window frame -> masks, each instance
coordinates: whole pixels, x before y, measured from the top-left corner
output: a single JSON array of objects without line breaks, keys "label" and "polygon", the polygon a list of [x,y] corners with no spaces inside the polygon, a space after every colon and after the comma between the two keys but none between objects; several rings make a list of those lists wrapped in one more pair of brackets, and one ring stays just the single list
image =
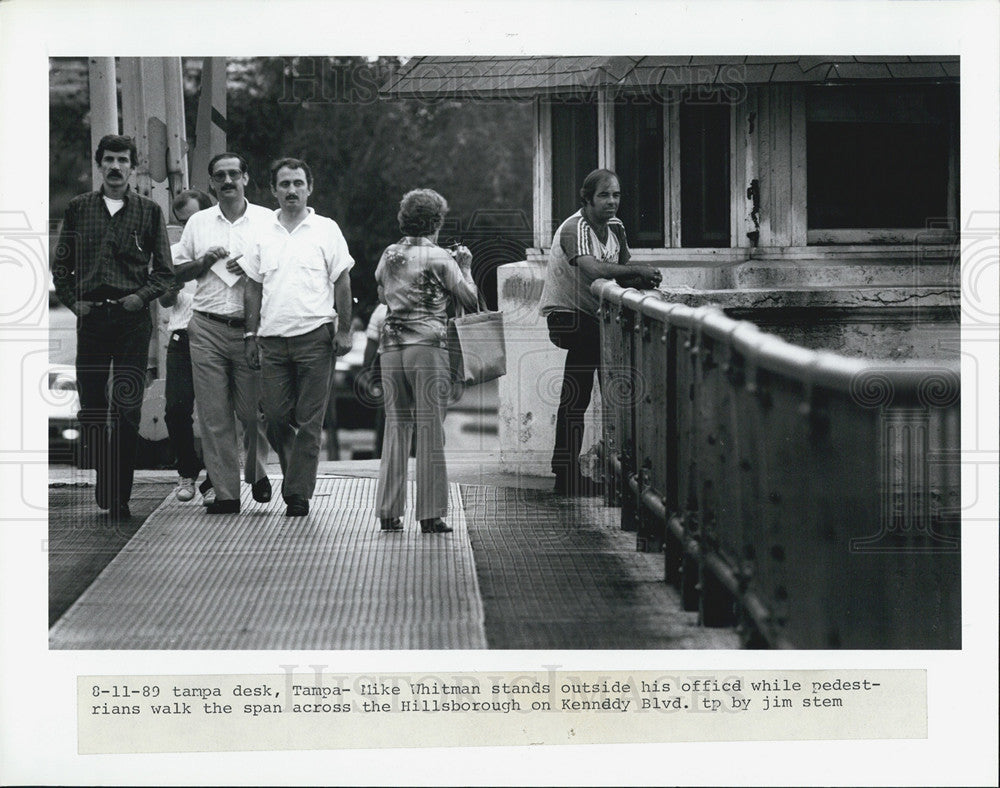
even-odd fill
[{"label": "window frame", "polygon": [[[734,259],[742,259],[747,255],[734,242],[736,192],[744,190],[738,183],[742,173],[735,165],[736,146],[734,141],[735,111],[730,110],[730,232],[729,245],[722,247],[681,247],[680,163],[680,91],[672,90],[665,94],[662,106],[663,144],[663,166],[662,179],[664,191],[663,210],[664,246],[633,249],[633,259],[651,261],[674,257],[681,258],[704,257],[709,260],[722,262]],[[535,254],[541,255],[549,248],[556,221],[564,220],[552,216],[552,116],[550,110],[551,96],[538,96],[534,102],[536,143],[534,169],[535,186],[534,215]],[[603,89],[596,96],[598,115],[598,166],[615,170],[615,136],[614,93]]]},{"label": "window frame", "polygon": [[[959,198],[958,179],[959,169],[958,126],[955,112],[946,107],[945,130],[948,162],[947,193],[945,202],[947,213],[944,227],[929,226],[910,228],[881,227],[873,228],[809,228],[804,215],[806,244],[811,247],[824,246],[863,245],[875,247],[917,243],[952,243],[957,241]],[[803,90],[800,98],[806,123],[800,138],[795,141],[804,162],[808,147],[806,128],[809,121],[807,105],[810,99]],[[935,89],[937,85],[904,85],[899,89],[920,90]],[[892,112],[890,107],[882,119],[901,119],[904,115],[903,111]],[[856,86],[844,85],[833,89],[849,89]],[[895,86],[890,83],[884,86],[890,90]],[[859,125],[866,121],[858,120]]]},{"label": "window frame", "polygon": [[[948,227],[848,229],[808,229],[806,190],[807,186],[806,94],[809,84],[769,84],[744,87],[745,94],[730,106],[730,238],[728,247],[682,247],[681,242],[680,161],[680,103],[684,87],[664,91],[663,128],[664,247],[633,249],[633,260],[648,262],[689,261],[691,265],[711,265],[762,257],[821,257],[861,251],[893,257],[912,247],[912,243],[950,245],[956,243],[959,202],[959,121],[957,111],[948,111]],[[554,227],[552,214],[552,126],[547,104],[551,95],[535,98],[535,199],[534,204],[535,260],[543,257],[550,245]],[[595,93],[598,112],[598,167],[615,168],[614,92],[607,89]],[[758,179],[760,212],[755,216],[748,187],[754,179]]]},{"label": "window frame", "polygon": [[[655,245],[638,245],[639,228],[632,226],[631,220],[623,217],[629,236],[630,246],[636,249],[664,249],[670,238],[670,230],[668,226],[667,195],[667,179],[668,163],[666,158],[667,152],[665,141],[667,134],[666,126],[668,113],[664,112],[667,102],[658,100],[654,106],[659,106],[659,112],[655,113],[659,127],[659,145],[660,169],[658,174],[659,186],[659,223],[657,234],[662,243]],[[606,160],[614,163],[613,168],[622,178],[621,168],[617,160],[618,148],[618,124],[621,119],[617,110],[625,96],[616,96],[607,110],[609,132],[605,137],[609,150]]]}]

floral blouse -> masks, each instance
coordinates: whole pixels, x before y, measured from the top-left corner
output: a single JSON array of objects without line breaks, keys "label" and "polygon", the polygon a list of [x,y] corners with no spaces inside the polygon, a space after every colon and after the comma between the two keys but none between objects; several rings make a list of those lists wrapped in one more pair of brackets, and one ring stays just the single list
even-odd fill
[{"label": "floral blouse", "polygon": [[379,286],[380,298],[388,307],[388,313],[382,328],[379,347],[379,353],[407,345],[428,345],[443,348],[447,347],[447,308],[452,295],[465,304],[474,304],[477,299],[476,288],[465,279],[458,265],[449,253],[426,238],[411,238],[407,237],[388,247],[384,252],[376,269],[375,278]]}]

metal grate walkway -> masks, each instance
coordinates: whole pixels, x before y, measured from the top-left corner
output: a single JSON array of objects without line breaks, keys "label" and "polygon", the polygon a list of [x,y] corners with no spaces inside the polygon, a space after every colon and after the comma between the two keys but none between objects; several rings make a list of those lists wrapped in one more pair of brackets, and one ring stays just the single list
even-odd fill
[{"label": "metal grate walkway", "polygon": [[599,498],[558,499],[546,491],[482,485],[462,487],[469,531],[475,554],[490,647],[496,649],[662,649],[739,648],[739,637],[731,630],[699,627],[697,613],[683,611],[677,591],[663,581],[663,554],[636,552],[636,534],[620,530],[620,509],[604,505]]},{"label": "metal grate walkway", "polygon": [[[375,515],[375,479],[320,477],[308,518],[286,518],[280,495],[267,504],[254,503],[246,486],[240,515],[206,516],[199,505],[166,499],[87,590],[50,630],[51,649],[486,649],[484,614],[458,484],[450,484],[449,522],[456,530],[450,535],[421,535],[409,507],[403,533],[381,533]],[[408,500],[411,506],[416,492],[409,481]]]}]

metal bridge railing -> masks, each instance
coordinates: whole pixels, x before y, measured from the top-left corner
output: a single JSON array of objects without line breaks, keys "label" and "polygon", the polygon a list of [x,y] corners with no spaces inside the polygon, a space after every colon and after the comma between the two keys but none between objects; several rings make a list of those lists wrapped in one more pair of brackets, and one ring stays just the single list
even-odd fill
[{"label": "metal bridge railing", "polygon": [[602,453],[609,501],[621,506],[622,528],[636,531],[638,549],[665,551],[665,580],[678,585],[685,608],[699,611],[703,625],[739,625],[748,645],[806,648],[960,648],[959,457],[959,362],[901,362],[858,360],[795,346],[746,322],[729,319],[718,307],[692,307],[668,302],[658,293],[625,290],[603,279],[592,287],[601,300],[603,423]]}]

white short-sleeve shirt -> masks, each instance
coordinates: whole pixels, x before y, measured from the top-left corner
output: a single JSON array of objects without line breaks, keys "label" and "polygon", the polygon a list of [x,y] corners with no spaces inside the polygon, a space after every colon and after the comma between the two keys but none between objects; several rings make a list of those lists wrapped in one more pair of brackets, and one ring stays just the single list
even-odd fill
[{"label": "white short-sleeve shirt", "polygon": [[[226,218],[218,205],[193,214],[185,225],[180,241],[175,245],[174,264],[178,265],[202,257],[212,246],[219,246],[228,250],[230,257],[242,254],[241,265],[255,242],[260,229],[274,216],[270,209],[247,202],[245,213],[232,223]],[[231,317],[242,317],[244,313],[243,301],[245,285],[242,277],[231,287],[210,269],[197,279],[198,285],[193,300],[193,309],[201,311]]]},{"label": "white short-sleeve shirt", "polygon": [[[193,312],[193,299],[198,287],[198,280],[191,280],[184,283],[183,287],[177,294],[174,306],[164,309],[168,320],[167,327],[168,332],[172,332],[187,329]],[[176,261],[179,244],[174,244],[170,249]]]},{"label": "white short-sleeve shirt", "polygon": [[328,323],[336,323],[334,285],[342,273],[351,269],[354,264],[346,240],[336,222],[329,218],[317,215],[312,208],[308,208],[306,217],[290,232],[283,227],[278,218],[279,211],[272,212],[270,220],[263,228],[251,252],[241,261],[248,277],[262,284],[263,293],[259,331],[260,336],[300,336]]},{"label": "white short-sleeve shirt", "polygon": [[388,313],[388,309],[387,305],[383,303],[379,303],[372,312],[366,330],[366,338],[376,342],[380,342],[380,334]]}]

